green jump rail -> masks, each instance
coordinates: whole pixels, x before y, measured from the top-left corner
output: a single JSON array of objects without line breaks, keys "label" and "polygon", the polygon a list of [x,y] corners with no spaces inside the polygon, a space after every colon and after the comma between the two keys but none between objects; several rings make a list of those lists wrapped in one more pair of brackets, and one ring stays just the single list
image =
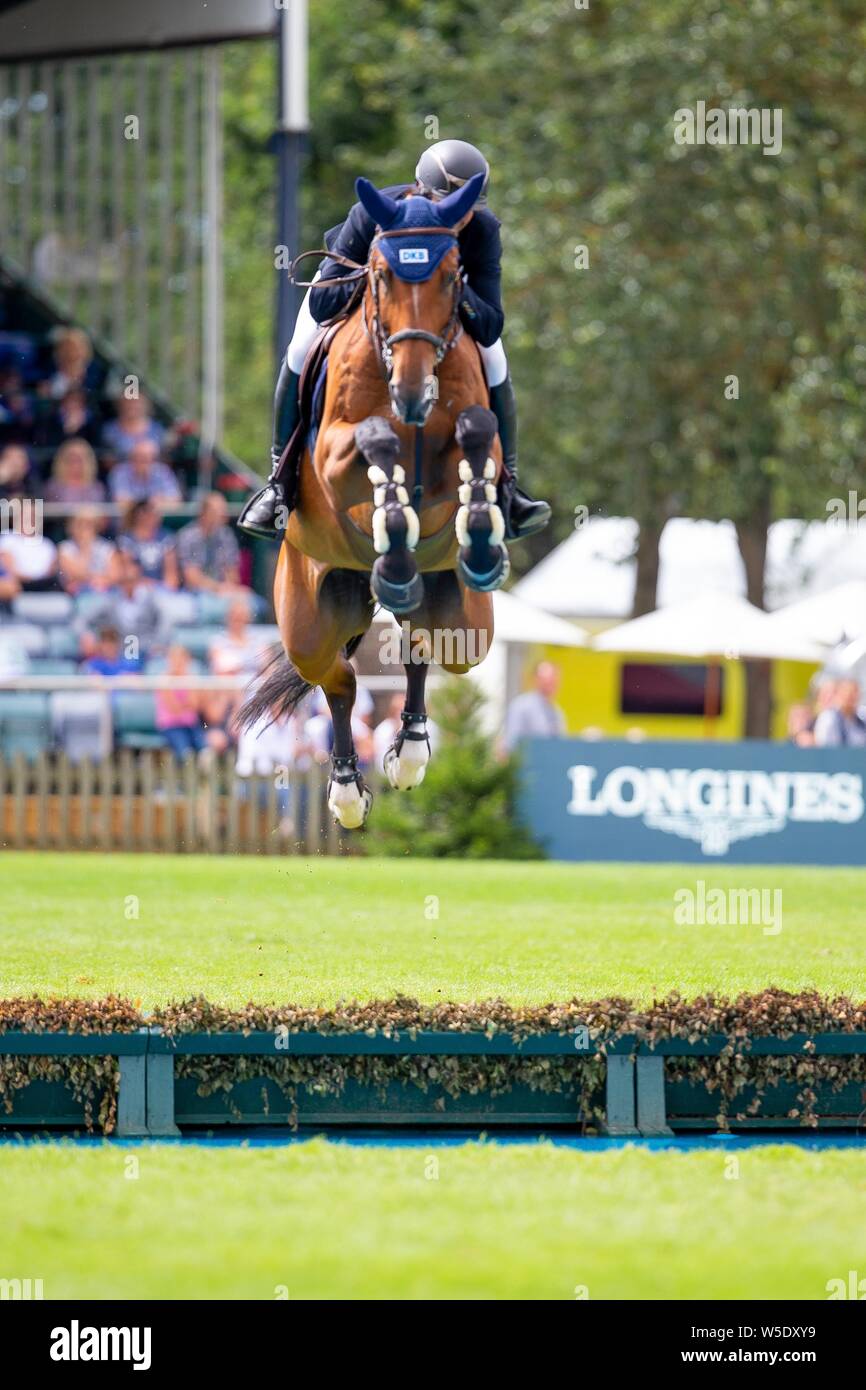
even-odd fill
[{"label": "green jump rail", "polygon": [[[151,1026],[129,1033],[75,1035],[60,1033],[8,1032],[0,1035],[0,1056],[115,1056],[119,1064],[117,1137],[176,1136],[191,1128],[283,1123],[290,1119],[289,1106],[276,1083],[255,1075],[211,1096],[199,1096],[197,1079],[176,1074],[175,1058],[216,1056],[259,1057],[448,1056],[605,1058],[603,1133],[621,1136],[666,1136],[680,1131],[717,1129],[718,1097],[701,1078],[674,1081],[668,1062],[731,1053],[738,1057],[866,1057],[866,1033],[795,1034],[787,1038],[712,1036],[696,1041],[671,1037],[651,1045],[632,1035],[586,1040],[585,1032],[536,1034],[516,1039],[507,1033],[404,1031],[391,1034],[295,1032],[166,1033]],[[375,1086],[349,1080],[339,1096],[322,1096],[299,1085],[296,1115],[300,1125],[431,1125],[577,1127],[582,1123],[577,1084],[549,1094],[519,1085],[501,1096],[465,1094],[454,1098],[398,1080],[386,1083],[384,1100]],[[0,1128],[82,1128],[83,1110],[66,1085],[38,1080],[14,1093],[12,1114],[0,1113]],[[866,1087],[847,1081],[839,1090],[819,1085],[815,1110],[819,1127],[861,1129],[866,1121]],[[797,1084],[781,1082],[762,1093],[758,1109],[746,1118],[729,1117],[729,1128],[800,1129],[800,1120],[789,1113],[795,1107]],[[748,1109],[752,1095],[747,1089],[732,1108],[739,1112]]]}]

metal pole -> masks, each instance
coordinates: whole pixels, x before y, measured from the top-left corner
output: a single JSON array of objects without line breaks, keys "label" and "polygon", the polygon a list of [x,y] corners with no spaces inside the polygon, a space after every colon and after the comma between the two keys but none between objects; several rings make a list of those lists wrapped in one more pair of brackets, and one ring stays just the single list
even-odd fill
[{"label": "metal pole", "polygon": [[[300,175],[305,136],[309,128],[307,64],[308,32],[308,0],[278,0],[279,16],[279,97],[278,126],[274,140],[278,171],[277,247],[287,247],[290,256],[296,256],[300,249]],[[276,317],[276,345],[278,362],[282,360],[290,339],[300,302],[299,292],[290,284],[286,270],[278,271]]]},{"label": "metal pole", "polygon": [[224,336],[222,248],[223,182],[221,84],[221,50],[212,46],[205,52],[202,149],[203,157],[203,187],[205,238],[203,250],[202,407],[198,485],[201,494],[211,487],[213,469],[213,451],[222,434],[223,416],[223,344]]}]

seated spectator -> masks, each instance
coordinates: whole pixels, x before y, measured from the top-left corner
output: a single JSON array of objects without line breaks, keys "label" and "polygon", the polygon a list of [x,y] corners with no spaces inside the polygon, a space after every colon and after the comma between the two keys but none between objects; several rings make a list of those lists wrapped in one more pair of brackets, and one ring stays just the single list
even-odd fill
[{"label": "seated spectator", "polygon": [[814,731],[815,744],[819,747],[866,747],[866,722],[859,712],[861,694],[859,684],[855,679],[845,678],[835,681],[833,707],[823,709],[816,719]]},{"label": "seated spectator", "polygon": [[122,396],[116,401],[117,418],[107,423],[102,430],[102,445],[117,461],[124,461],[128,459],[135,444],[143,440],[154,444],[158,456],[163,449],[166,433],[163,427],[152,419],[150,403],[144,395],[132,399]]},{"label": "seated spectator", "polygon": [[54,457],[50,477],[45,487],[45,501],[72,506],[102,503],[105,499],[105,488],[97,477],[97,462],[93,449],[84,439],[74,438],[63,443]]},{"label": "seated spectator", "polygon": [[69,439],[83,439],[92,447],[97,444],[99,436],[99,422],[86,391],[79,387],[74,387],[67,392],[48,415],[34,427],[34,440],[39,446],[56,449]]},{"label": "seated spectator", "polygon": [[251,678],[258,674],[262,649],[262,642],[249,633],[250,605],[242,594],[229,603],[226,615],[226,629],[212,640],[209,649],[209,663],[212,674],[220,676],[240,676]]},{"label": "seated spectator", "polygon": [[38,491],[39,485],[27,450],[22,444],[8,443],[0,449],[0,495],[6,498],[32,497]]},{"label": "seated spectator", "polygon": [[2,563],[2,558],[0,558],[0,611],[9,604],[9,602],[21,592],[21,585],[17,578],[6,569]]},{"label": "seated spectator", "polygon": [[239,587],[239,548],[236,538],[228,524],[228,509],[224,497],[218,493],[210,493],[202,501],[198,521],[183,527],[178,536],[178,553],[184,585],[187,589],[228,593]]},{"label": "seated spectator", "polygon": [[62,330],[57,336],[54,348],[56,371],[45,384],[44,393],[59,402],[71,389],[80,388],[91,395],[99,385],[100,370],[94,361],[92,347],[88,335],[81,329],[69,327]]},{"label": "seated spectator", "polygon": [[[207,739],[201,722],[199,700],[195,692],[184,688],[168,687],[156,693],[156,727],[164,736],[175,757],[181,761],[190,753],[200,754],[207,749]],[[166,675],[177,678],[188,676],[191,670],[190,655],[182,645],[174,644],[168,649]]]},{"label": "seated spectator", "polygon": [[92,652],[83,663],[81,669],[83,673],[110,676],[136,673],[140,668],[140,662],[124,655],[122,635],[117,628],[106,626],[99,629],[94,640]]},{"label": "seated spectator", "polygon": [[15,441],[31,438],[36,418],[32,399],[25,388],[21,371],[13,362],[0,366],[0,438]]},{"label": "seated spectator", "polygon": [[[245,682],[258,674],[263,644],[249,634],[250,608],[247,599],[241,594],[229,604],[226,616],[226,630],[212,640],[208,655],[210,671],[213,675],[227,677],[237,676]],[[211,690],[203,694],[203,711],[212,745],[221,751],[232,739],[234,715],[241,701],[243,690],[239,687],[237,691],[227,690]]]},{"label": "seated spectator", "polygon": [[67,538],[59,545],[59,570],[62,587],[73,596],[83,592],[101,592],[112,586],[116,578],[116,550],[114,545],[100,535],[100,519],[97,512],[85,509],[74,514],[67,522]]},{"label": "seated spectator", "polygon": [[159,459],[157,446],[151,440],[143,439],[132,445],[128,460],[116,464],[109,473],[108,485],[112,500],[122,504],[146,499],[166,508],[181,499],[181,493],[177,480],[171,468]]},{"label": "seated spectator", "polygon": [[126,514],[124,526],[116,538],[119,551],[132,555],[138,564],[145,582],[174,590],[180,588],[180,578],[176,550],[175,538],[162,527],[160,512],[149,499],[131,503]]},{"label": "seated spectator", "polygon": [[7,574],[16,580],[24,592],[34,592],[55,590],[59,587],[57,578],[58,560],[57,548],[51,540],[40,534],[31,533],[23,529],[23,515],[19,509],[10,509],[9,529],[0,531],[0,562]]},{"label": "seated spectator", "polygon": [[127,645],[126,652],[137,660],[143,660],[164,644],[163,621],[151,588],[143,583],[139,566],[132,555],[117,552],[117,583],[105,592],[103,602],[98,605],[89,622],[89,628],[82,633],[81,643],[84,656],[90,656],[94,650],[93,630],[110,627],[123,634],[125,644],[129,638],[134,639],[134,652]]}]

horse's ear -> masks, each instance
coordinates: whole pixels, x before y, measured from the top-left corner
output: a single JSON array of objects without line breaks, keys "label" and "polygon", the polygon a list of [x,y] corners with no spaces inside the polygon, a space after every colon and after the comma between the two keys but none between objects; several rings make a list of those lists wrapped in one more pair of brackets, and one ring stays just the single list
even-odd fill
[{"label": "horse's ear", "polygon": [[471,178],[461,187],[441,200],[436,205],[437,216],[443,226],[454,227],[471,210],[481,193],[485,179],[485,173],[479,172]]},{"label": "horse's ear", "polygon": [[359,200],[374,222],[384,230],[388,229],[397,217],[400,211],[400,207],[398,203],[387,195],[380,191],[366,178],[360,177],[356,180],[355,188]]}]

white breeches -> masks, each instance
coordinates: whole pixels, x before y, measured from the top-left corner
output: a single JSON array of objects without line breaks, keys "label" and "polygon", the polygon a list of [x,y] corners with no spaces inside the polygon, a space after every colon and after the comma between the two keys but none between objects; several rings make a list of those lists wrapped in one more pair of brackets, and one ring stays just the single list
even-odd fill
[{"label": "white breeches", "polygon": [[[301,305],[291,340],[287,350],[286,358],[289,368],[299,376],[302,371],[307,355],[320,326],[314,318],[310,310],[310,296],[312,291],[308,290]],[[500,338],[489,347],[479,347],[489,388],[498,386],[505,380],[508,372],[508,361]],[[319,280],[318,271],[313,279]]]}]

